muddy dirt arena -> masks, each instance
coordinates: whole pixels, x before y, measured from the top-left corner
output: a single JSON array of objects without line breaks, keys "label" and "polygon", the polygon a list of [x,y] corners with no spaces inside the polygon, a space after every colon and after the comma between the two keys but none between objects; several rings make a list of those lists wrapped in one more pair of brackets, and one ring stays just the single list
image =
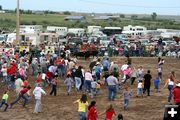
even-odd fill
[{"label": "muddy dirt arena", "polygon": [[[33,111],[35,103],[34,98],[27,104],[27,108],[23,108],[21,104],[15,104],[12,109],[10,109],[6,112],[0,112],[0,120],[78,120],[77,104],[73,104],[73,100],[74,101],[80,98],[82,92],[76,93],[74,88],[69,96],[68,96],[66,92],[66,88],[64,82],[63,84],[64,79],[60,79],[58,83],[58,96],[49,96],[50,87],[48,87],[44,90],[49,94],[42,97],[42,113],[38,114],[33,114]],[[180,59],[165,58],[165,63],[163,67],[163,79],[160,84],[160,93],[155,93],[153,84],[151,87],[151,97],[144,96],[144,98],[136,98],[137,84],[137,79],[131,89],[133,93],[129,103],[129,109],[124,112],[123,105],[123,101],[122,90],[118,92],[116,101],[111,102],[115,108],[116,113],[122,113],[126,120],[162,120],[163,116],[164,109],[164,105],[167,104],[168,89],[163,87],[168,77],[169,72],[173,70],[176,72],[177,79],[180,83]],[[137,66],[142,65],[144,69],[144,73],[149,69],[150,69],[154,80],[157,75],[157,58],[132,58],[133,65]],[[107,96],[107,90],[106,86],[102,86],[100,95],[95,97],[94,99],[88,98],[89,104],[92,100],[96,100],[97,104],[97,110],[99,114],[104,111],[110,102],[108,101]],[[119,58],[111,58],[110,61],[117,61],[120,66],[125,62],[125,58],[117,57]],[[16,96],[15,91],[9,91],[9,104]],[[78,60],[78,65],[82,65],[87,68],[90,61]],[[36,78],[31,76],[30,81],[31,85],[34,86],[33,82]],[[1,85],[0,92],[1,97],[5,88],[5,87]],[[98,120],[104,120],[104,115],[98,117]],[[112,120],[116,120],[115,116]]]}]

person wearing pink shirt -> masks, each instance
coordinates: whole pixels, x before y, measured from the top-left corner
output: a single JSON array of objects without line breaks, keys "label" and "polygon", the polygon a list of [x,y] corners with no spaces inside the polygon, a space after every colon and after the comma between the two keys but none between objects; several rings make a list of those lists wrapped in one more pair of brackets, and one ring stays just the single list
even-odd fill
[{"label": "person wearing pink shirt", "polygon": [[87,92],[90,92],[91,90],[91,85],[92,79],[93,81],[92,75],[90,71],[91,70],[87,70],[85,73],[85,87]]},{"label": "person wearing pink shirt", "polygon": [[123,72],[125,76],[124,84],[125,82],[126,84],[126,82],[130,77],[131,69],[128,65],[127,70],[126,68]]}]

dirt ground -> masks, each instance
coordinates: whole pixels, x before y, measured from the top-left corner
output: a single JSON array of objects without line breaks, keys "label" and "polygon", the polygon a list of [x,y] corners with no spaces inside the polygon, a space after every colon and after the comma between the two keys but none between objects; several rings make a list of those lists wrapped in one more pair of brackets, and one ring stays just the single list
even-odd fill
[{"label": "dirt ground", "polygon": [[[48,87],[44,90],[49,94],[42,97],[42,113],[38,114],[32,114],[34,108],[35,102],[33,97],[28,104],[27,108],[23,108],[21,104],[15,104],[12,109],[10,109],[6,112],[2,112],[2,108],[0,111],[0,120],[78,120],[77,105],[72,102],[80,98],[82,92],[76,93],[74,88],[69,96],[66,93],[66,89],[63,83],[63,79],[60,79],[58,85],[58,96],[49,96],[50,87]],[[130,98],[129,109],[126,111],[123,110],[123,101],[122,90],[118,92],[117,98],[115,101],[111,102],[115,108],[116,113],[122,113],[126,120],[162,120],[163,116],[164,109],[164,105],[167,104],[167,100],[168,92],[167,88],[162,88],[168,75],[170,71],[174,70],[176,72],[177,78],[180,82],[180,59],[165,58],[165,62],[163,72],[163,78],[160,84],[160,93],[155,93],[153,85],[151,85],[151,97],[144,96],[143,98],[136,98],[137,79],[131,89],[133,93],[132,97]],[[133,65],[137,66],[142,65],[146,72],[149,68],[152,72],[153,80],[157,75],[156,71],[157,67],[157,58],[132,58]],[[88,101],[96,100],[97,104],[97,109],[98,113],[103,112],[110,103],[107,99],[107,88],[103,85],[99,96],[97,96],[93,99],[89,98]],[[125,62],[125,58],[120,57],[116,58],[111,58],[111,61],[118,61],[118,64],[121,65]],[[89,61],[79,60],[78,63],[82,65],[86,68],[88,67]],[[8,101],[11,102],[16,96],[15,92],[10,91],[9,95],[10,97]],[[0,87],[0,96],[2,96],[5,87]],[[31,76],[30,81],[31,85],[33,85],[34,77]],[[104,115],[99,116],[98,120],[104,120]],[[116,120],[115,116],[112,120]]]}]

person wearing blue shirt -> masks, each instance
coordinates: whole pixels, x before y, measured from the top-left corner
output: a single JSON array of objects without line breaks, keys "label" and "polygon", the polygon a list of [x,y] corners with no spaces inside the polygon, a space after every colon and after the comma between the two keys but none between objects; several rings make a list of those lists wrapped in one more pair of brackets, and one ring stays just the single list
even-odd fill
[{"label": "person wearing blue shirt", "polygon": [[101,71],[101,67],[99,62],[97,62],[95,69],[95,73],[97,80],[100,80]]},{"label": "person wearing blue shirt", "polygon": [[109,66],[110,62],[109,64],[109,59],[107,58],[105,59],[104,59],[102,63],[103,65],[103,69],[104,71],[108,71]]},{"label": "person wearing blue shirt", "polygon": [[154,81],[154,83],[155,91],[158,92],[160,80],[159,81],[159,77],[157,77]]}]

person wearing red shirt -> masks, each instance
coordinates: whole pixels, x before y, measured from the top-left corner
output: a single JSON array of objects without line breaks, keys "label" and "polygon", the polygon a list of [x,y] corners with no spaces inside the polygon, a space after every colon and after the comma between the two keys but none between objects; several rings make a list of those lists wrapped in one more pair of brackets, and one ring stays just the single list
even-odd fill
[{"label": "person wearing red shirt", "polygon": [[[10,108],[12,108],[12,106],[16,103],[22,98],[24,99],[24,103],[23,106],[24,108],[27,102],[28,102],[28,98],[26,98],[25,94],[32,88],[29,86],[26,87],[28,88],[25,87],[21,90],[17,98],[12,102],[11,101]],[[29,95],[28,94],[28,96],[29,96]]]},{"label": "person wearing red shirt", "polygon": [[107,108],[105,112],[104,112],[99,115],[105,114],[106,115],[105,120],[112,120],[113,115],[116,115],[115,111],[111,103],[108,108]]},{"label": "person wearing red shirt", "polygon": [[23,82],[24,87],[27,87],[28,85],[27,77]]},{"label": "person wearing red shirt", "polygon": [[93,100],[88,108],[87,119],[88,120],[97,120],[98,116],[95,105],[96,105],[96,102],[94,101]]},{"label": "person wearing red shirt", "polygon": [[180,105],[180,84],[179,82],[173,90],[173,96],[174,102],[176,105]]},{"label": "person wearing red shirt", "polygon": [[13,63],[15,62],[11,63],[9,68],[7,70],[8,75],[12,75],[16,73],[17,73],[17,68],[15,63]]}]

